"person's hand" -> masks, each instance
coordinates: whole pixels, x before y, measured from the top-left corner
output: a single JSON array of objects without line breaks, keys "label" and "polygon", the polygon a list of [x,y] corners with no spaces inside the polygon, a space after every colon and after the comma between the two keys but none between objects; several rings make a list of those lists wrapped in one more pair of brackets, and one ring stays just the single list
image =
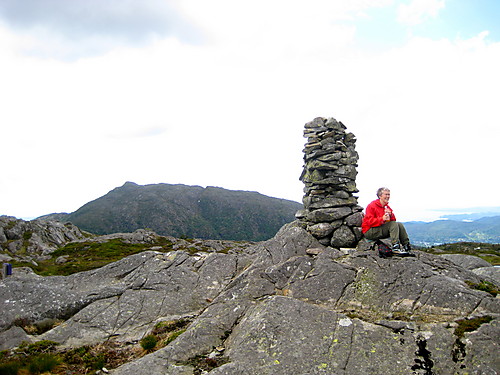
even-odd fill
[{"label": "person's hand", "polygon": [[384,222],[386,222],[390,221],[391,217],[391,210],[387,207],[385,207],[384,212],[385,212],[383,218]]}]

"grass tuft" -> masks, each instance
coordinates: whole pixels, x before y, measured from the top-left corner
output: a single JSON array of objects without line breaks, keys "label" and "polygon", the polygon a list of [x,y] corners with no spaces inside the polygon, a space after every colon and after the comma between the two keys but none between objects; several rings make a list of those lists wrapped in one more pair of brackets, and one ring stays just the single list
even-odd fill
[{"label": "grass tuft", "polygon": [[141,346],[144,350],[149,352],[153,350],[156,346],[158,342],[158,338],[154,335],[153,334],[149,334],[139,341]]}]

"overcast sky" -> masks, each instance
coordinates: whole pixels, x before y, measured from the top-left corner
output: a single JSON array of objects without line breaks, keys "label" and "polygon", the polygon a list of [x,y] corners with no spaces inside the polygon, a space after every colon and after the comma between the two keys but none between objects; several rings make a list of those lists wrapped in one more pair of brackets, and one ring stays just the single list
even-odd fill
[{"label": "overcast sky", "polygon": [[500,206],[500,174],[498,170],[500,139],[500,1],[496,0],[117,0],[0,0],[0,112],[2,167],[0,174],[0,213],[27,219],[54,212],[71,212],[128,181],[143,184],[164,183],[222,187],[227,189],[256,191],[271,196],[301,202],[303,185],[298,179],[303,168],[304,124],[316,117],[335,117],[357,136],[359,204],[369,204],[379,186],[388,186],[392,191],[391,205],[400,221],[435,219],[446,210],[464,211],[477,206]]}]

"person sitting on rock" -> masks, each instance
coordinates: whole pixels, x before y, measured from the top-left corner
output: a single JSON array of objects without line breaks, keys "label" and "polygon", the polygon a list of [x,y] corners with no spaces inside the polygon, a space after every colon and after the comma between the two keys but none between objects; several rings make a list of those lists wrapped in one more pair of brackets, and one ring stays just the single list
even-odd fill
[{"label": "person sitting on rock", "polygon": [[377,190],[377,199],[371,202],[367,207],[362,223],[362,231],[365,237],[370,240],[377,240],[390,237],[392,245],[392,252],[397,255],[400,254],[408,254],[411,250],[409,237],[403,224],[397,221],[393,211],[388,204],[390,197],[390,191],[387,187],[382,187]]}]

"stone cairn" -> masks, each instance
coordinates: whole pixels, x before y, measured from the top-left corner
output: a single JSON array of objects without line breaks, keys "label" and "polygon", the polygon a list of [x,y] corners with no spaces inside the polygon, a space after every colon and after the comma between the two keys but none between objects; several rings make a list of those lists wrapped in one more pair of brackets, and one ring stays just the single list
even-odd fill
[{"label": "stone cairn", "polygon": [[363,208],[357,204],[357,198],[352,194],[358,192],[355,181],[358,155],[355,149],[356,137],[351,133],[346,133],[346,126],[332,118],[317,118],[305,124],[304,136],[308,139],[304,151],[304,165],[300,180],[305,183],[303,202],[304,208],[296,213],[296,217],[301,223],[321,244],[338,248],[354,248],[362,237],[361,226]]}]

